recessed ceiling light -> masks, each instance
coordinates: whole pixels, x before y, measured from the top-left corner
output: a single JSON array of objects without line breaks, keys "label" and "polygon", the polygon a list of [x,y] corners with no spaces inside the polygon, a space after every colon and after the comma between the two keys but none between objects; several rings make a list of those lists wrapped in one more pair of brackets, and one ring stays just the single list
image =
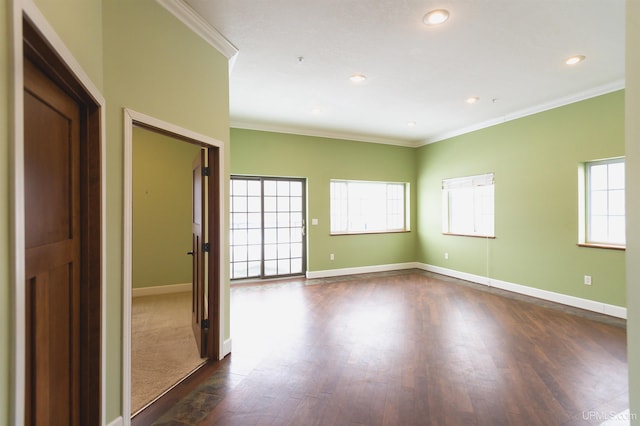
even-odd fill
[{"label": "recessed ceiling light", "polygon": [[322,109],[318,107],[316,107],[312,109],[311,112],[314,115],[318,115],[322,113]]},{"label": "recessed ceiling light", "polygon": [[437,9],[431,11],[424,15],[423,20],[424,25],[436,25],[441,24],[448,20],[449,16],[449,12],[444,9]]},{"label": "recessed ceiling light", "polygon": [[410,127],[415,127],[417,123],[415,122],[417,121],[410,121],[406,124]]},{"label": "recessed ceiling light", "polygon": [[574,65],[585,60],[586,57],[583,55],[575,55],[566,59],[565,62],[568,65]]},{"label": "recessed ceiling light", "polygon": [[470,97],[466,99],[466,102],[469,104],[473,104],[477,103],[480,99],[479,97]]},{"label": "recessed ceiling light", "polygon": [[355,74],[350,77],[350,80],[355,83],[359,83],[364,81],[366,80],[366,76],[362,74]]}]

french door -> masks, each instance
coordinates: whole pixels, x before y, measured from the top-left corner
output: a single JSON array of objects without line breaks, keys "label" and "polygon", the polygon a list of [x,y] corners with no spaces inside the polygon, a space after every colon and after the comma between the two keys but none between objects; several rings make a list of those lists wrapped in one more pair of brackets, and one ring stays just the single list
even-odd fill
[{"label": "french door", "polygon": [[306,202],[305,179],[291,178],[232,176],[230,192],[230,273],[231,279],[266,278],[300,275],[306,273]]}]

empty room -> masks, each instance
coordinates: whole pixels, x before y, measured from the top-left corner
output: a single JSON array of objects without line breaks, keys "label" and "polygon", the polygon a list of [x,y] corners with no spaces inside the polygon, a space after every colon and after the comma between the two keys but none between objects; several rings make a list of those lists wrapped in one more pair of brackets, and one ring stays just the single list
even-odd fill
[{"label": "empty room", "polygon": [[640,199],[635,196],[640,178],[640,55],[640,6],[632,0],[491,1],[281,1],[264,3],[245,0],[0,0],[1,57],[0,158],[5,172],[0,177],[0,319],[0,424],[190,425],[623,425],[640,423],[640,261]]}]

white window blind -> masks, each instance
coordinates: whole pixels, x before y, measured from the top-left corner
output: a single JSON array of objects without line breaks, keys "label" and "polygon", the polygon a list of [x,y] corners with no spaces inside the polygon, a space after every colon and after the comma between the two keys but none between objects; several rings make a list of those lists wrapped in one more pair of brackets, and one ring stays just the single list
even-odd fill
[{"label": "white window blind", "polygon": [[392,232],[403,231],[407,229],[405,221],[405,204],[406,183],[400,183],[336,180],[332,180],[330,184],[331,234]]},{"label": "white window blind", "polygon": [[442,181],[442,192],[443,220],[442,227],[443,233],[463,235],[494,237],[494,177],[493,173],[479,175],[446,179]]}]

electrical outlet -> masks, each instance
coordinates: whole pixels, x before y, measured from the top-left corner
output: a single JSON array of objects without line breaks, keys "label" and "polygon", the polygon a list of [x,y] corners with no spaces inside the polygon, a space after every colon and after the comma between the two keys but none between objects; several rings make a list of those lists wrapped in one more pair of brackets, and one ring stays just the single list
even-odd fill
[{"label": "electrical outlet", "polygon": [[446,261],[449,257],[449,254],[445,252],[444,254],[444,258]]},{"label": "electrical outlet", "polygon": [[584,278],[584,284],[587,285],[591,285],[592,283],[592,277],[588,275],[585,275]]},{"label": "electrical outlet", "polygon": [[330,255],[330,260],[333,261],[334,259],[334,255],[332,252]]}]

